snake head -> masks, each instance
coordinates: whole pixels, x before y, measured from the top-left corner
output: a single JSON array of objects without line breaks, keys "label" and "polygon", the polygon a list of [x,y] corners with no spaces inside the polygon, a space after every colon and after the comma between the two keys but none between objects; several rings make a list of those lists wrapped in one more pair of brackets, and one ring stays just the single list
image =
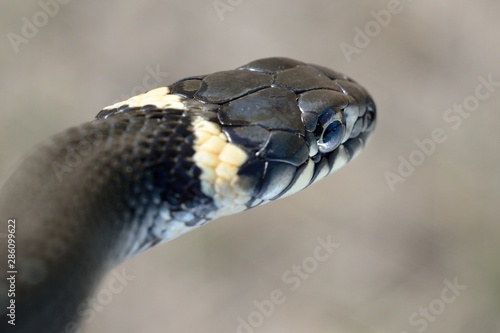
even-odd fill
[{"label": "snake head", "polygon": [[[257,60],[233,70],[218,72],[208,75],[183,79],[170,86],[171,92],[202,104],[201,108],[207,110],[209,121],[219,129],[210,129],[211,135],[201,134],[203,138],[195,151],[204,154],[202,146],[210,135],[214,136],[223,133],[222,137],[231,145],[231,154],[224,154],[224,158],[234,169],[227,165],[220,169],[231,170],[237,173],[223,181],[212,176],[207,176],[208,192],[212,195],[230,193],[219,202],[219,206],[228,206],[237,210],[244,209],[297,192],[343,166],[361,150],[374,128],[376,111],[374,102],[364,88],[346,76],[330,69],[286,58],[267,58]],[[201,168],[211,175],[216,174],[212,166],[201,164]],[[235,204],[235,194],[241,194],[240,205]],[[210,125],[198,126],[199,133],[203,132],[202,128]],[[217,191],[217,183],[225,184]],[[198,158],[201,163],[205,158]]]},{"label": "snake head", "polygon": [[344,165],[362,149],[375,126],[376,110],[374,102],[366,90],[350,78],[331,69],[286,58],[267,58],[257,60],[236,69],[182,79],[167,87],[158,88],[106,108],[97,117],[104,118],[132,111],[148,113],[161,111],[158,116],[164,119],[165,113],[180,114],[192,124],[191,131],[194,135],[192,161],[201,170],[200,181],[202,192],[216,205],[206,217],[210,219],[244,210],[278,198],[290,195],[321,179]]}]

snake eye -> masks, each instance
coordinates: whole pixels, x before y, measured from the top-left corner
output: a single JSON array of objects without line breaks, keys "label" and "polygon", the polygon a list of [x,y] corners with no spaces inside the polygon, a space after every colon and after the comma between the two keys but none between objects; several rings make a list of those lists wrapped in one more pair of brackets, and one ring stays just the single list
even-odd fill
[{"label": "snake eye", "polygon": [[318,118],[318,124],[316,128],[315,133],[317,140],[319,151],[322,153],[327,153],[332,151],[338,147],[341,143],[343,137],[345,133],[345,127],[344,122],[341,111],[336,111],[331,108],[329,108],[322,113]]}]

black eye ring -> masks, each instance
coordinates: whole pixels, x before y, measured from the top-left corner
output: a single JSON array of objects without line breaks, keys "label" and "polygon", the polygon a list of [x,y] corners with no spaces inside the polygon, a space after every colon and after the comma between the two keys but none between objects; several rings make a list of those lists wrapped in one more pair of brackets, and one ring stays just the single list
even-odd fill
[{"label": "black eye ring", "polygon": [[317,138],[318,148],[321,153],[327,153],[332,151],[340,145],[345,133],[345,122],[341,111],[329,108],[320,115],[318,119],[318,125],[315,132]]}]

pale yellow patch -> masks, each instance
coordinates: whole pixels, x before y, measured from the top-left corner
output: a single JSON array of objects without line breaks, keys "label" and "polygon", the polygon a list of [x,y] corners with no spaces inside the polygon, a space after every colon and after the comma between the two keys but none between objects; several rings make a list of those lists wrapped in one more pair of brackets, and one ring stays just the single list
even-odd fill
[{"label": "pale yellow patch", "polygon": [[182,97],[178,95],[170,94],[169,87],[161,87],[149,91],[145,93],[134,96],[124,101],[116,103],[110,106],[105,107],[104,110],[115,109],[120,107],[126,105],[131,108],[138,107],[142,107],[146,105],[153,105],[159,108],[159,109],[170,108],[182,110],[187,109],[182,101]]},{"label": "pale yellow patch", "polygon": [[246,204],[251,198],[239,182],[238,170],[243,163],[247,161],[248,157],[245,151],[235,145],[230,143],[218,124],[199,118],[194,121],[194,132],[196,136],[194,147],[195,152],[193,159],[196,164],[202,171],[200,178],[202,182],[202,189],[205,194],[213,198],[218,210],[211,214],[210,218],[214,218],[242,211],[246,209]]},{"label": "pale yellow patch", "polygon": [[219,156],[220,160],[229,164],[236,165],[241,165],[246,161],[248,157],[246,153],[241,149],[235,145],[231,144],[226,144],[220,152]]},{"label": "pale yellow patch", "polygon": [[218,136],[212,136],[214,135],[207,137],[205,141],[200,145],[201,150],[205,151],[210,154],[219,154],[225,147],[227,143],[228,142],[224,140]]}]

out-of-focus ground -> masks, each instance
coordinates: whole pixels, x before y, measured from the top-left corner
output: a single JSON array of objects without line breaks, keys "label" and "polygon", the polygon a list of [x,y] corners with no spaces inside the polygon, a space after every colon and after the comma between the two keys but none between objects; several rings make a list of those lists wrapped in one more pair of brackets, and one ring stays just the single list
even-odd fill
[{"label": "out-of-focus ground", "polygon": [[[500,42],[500,2],[489,0],[399,1],[355,1],[226,1],[123,1],[87,2],[74,0],[57,8],[40,5],[55,1],[2,2],[0,18],[0,182],[6,179],[25,152],[50,135],[93,118],[102,107],[150,87],[166,85],[182,77],[234,68],[260,57],[285,56],[330,67],[354,77],[372,93],[379,110],[377,131],[366,150],[346,168],[295,196],[215,222],[130,260],[116,269],[130,278],[117,283],[112,274],[102,283],[85,326],[87,332],[339,332],[344,333],[385,332],[500,332],[500,222],[500,113]],[[319,238],[326,242],[329,236],[339,246],[321,262],[314,257]],[[25,27],[27,21],[39,24],[38,32]],[[390,8],[396,13],[384,16],[380,11]],[[425,142],[426,155],[415,142]],[[415,166],[400,166],[404,158]],[[144,81],[151,71],[160,73]],[[369,30],[365,38],[358,32]],[[293,271],[294,264],[303,272]]]}]

